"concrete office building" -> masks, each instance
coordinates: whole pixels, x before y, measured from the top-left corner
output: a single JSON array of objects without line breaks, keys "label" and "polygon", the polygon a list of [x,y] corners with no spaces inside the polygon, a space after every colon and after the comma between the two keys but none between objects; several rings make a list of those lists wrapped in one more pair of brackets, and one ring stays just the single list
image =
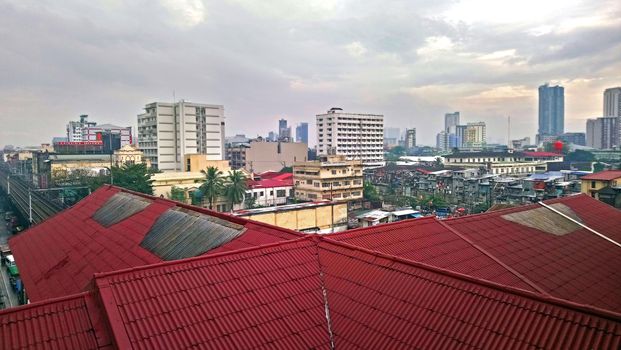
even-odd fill
[{"label": "concrete office building", "polygon": [[337,201],[350,201],[363,199],[363,183],[362,162],[359,160],[347,160],[346,156],[338,155],[336,156],[322,156],[318,161],[296,162],[293,166],[293,178],[295,190],[295,198],[304,201],[330,200]]},{"label": "concrete office building", "polygon": [[132,127],[123,127],[110,124],[105,124],[97,125],[97,122],[88,121],[88,115],[81,115],[79,121],[70,121],[67,125],[67,142],[77,143],[88,142],[99,142],[103,144],[104,151],[108,153],[110,152],[132,144]]},{"label": "concrete office building", "polygon": [[325,114],[316,115],[317,135],[317,150],[320,155],[336,154],[345,155],[348,160],[362,160],[363,164],[370,165],[381,163],[383,159],[384,115],[368,114],[346,113],[340,108],[332,108]]},{"label": "concrete office building", "polygon": [[416,128],[412,128],[410,129],[406,129],[405,140],[405,148],[408,149],[415,148],[416,146]]},{"label": "concrete office building", "polygon": [[138,115],[138,140],[139,148],[144,151],[145,155],[151,162],[154,168],[164,171],[182,171],[184,167],[183,160],[186,154],[204,154],[211,160],[224,160],[224,138],[225,134],[224,109],[222,105],[201,104],[182,101],[174,103],[153,102],[145,106],[145,113]]},{"label": "concrete office building", "polygon": [[601,117],[603,118],[588,119],[586,125],[586,146],[601,149],[609,149],[619,144],[618,126],[619,118],[617,117]]},{"label": "concrete office building", "polygon": [[486,126],[485,122],[474,122],[470,123],[467,123],[465,129],[462,143],[464,148],[477,149],[483,148],[486,143]]},{"label": "concrete office building", "polygon": [[542,142],[546,136],[558,136],[564,133],[564,88],[561,86],[550,86],[547,83],[539,87],[539,100],[538,125],[537,143]]},{"label": "concrete office building", "polygon": [[226,152],[226,157],[233,169],[245,169],[249,172],[256,173],[260,173],[268,171],[279,171],[284,167],[288,167],[292,166],[294,162],[306,161],[308,156],[308,147],[306,143],[283,142],[269,142],[257,139],[244,144],[231,145],[227,145]]}]

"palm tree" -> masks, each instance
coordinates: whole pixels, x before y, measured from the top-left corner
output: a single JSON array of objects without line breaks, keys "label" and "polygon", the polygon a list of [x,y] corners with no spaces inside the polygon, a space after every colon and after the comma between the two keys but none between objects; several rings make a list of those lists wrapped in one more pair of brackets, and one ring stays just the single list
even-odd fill
[{"label": "palm tree", "polygon": [[235,204],[242,203],[244,199],[245,192],[247,187],[246,180],[246,176],[242,172],[237,170],[234,170],[229,173],[226,180],[226,184],[224,190],[224,194],[226,198],[231,204],[231,210]]},{"label": "palm tree", "polygon": [[205,177],[202,184],[200,185],[199,190],[202,192],[203,196],[207,198],[209,205],[209,209],[213,209],[213,202],[222,194],[223,188],[223,179],[222,177],[223,173],[216,167],[211,166],[206,169],[208,170],[201,170],[201,172]]}]

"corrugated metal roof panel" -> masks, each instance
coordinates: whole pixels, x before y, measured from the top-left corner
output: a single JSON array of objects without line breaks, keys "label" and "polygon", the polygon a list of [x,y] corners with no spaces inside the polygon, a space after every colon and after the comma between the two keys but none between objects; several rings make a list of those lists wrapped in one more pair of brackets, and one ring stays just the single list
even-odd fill
[{"label": "corrugated metal roof panel", "polygon": [[86,293],[60,299],[0,311],[0,349],[113,349],[109,334],[101,319],[102,315],[97,306],[93,305],[94,301],[90,294]]},{"label": "corrugated metal roof panel", "polygon": [[[191,212],[214,216],[214,221],[235,223],[231,227],[245,226],[244,231],[219,246],[211,251],[224,251],[255,246],[268,243],[298,238],[300,236],[291,231],[199,208],[182,205],[176,202],[135,193],[131,193],[116,187],[104,186],[70,208],[10,239],[10,245],[30,300],[37,301],[64,296],[83,291],[88,287],[94,273],[105,272],[162,262],[161,258],[140,246],[146,235],[162,213],[173,207],[182,207]],[[130,199],[132,206],[144,199],[152,204],[108,228],[93,219],[94,214],[103,207],[112,203],[110,197]],[[113,208],[105,216],[118,220],[123,214]],[[190,243],[172,242],[184,247]],[[187,237],[180,233],[177,238]],[[205,242],[211,246],[212,242]]]},{"label": "corrugated metal roof panel", "polygon": [[215,217],[181,208],[172,208],[161,214],[144,238],[140,245],[164,260],[174,260],[197,256],[228,242],[236,238],[244,232],[244,226],[226,221]]},{"label": "corrugated metal roof panel", "polygon": [[[621,256],[619,248],[585,229],[576,225],[563,217],[535,204],[447,220],[443,222],[471,240],[487,252],[536,284],[552,296],[621,313],[621,279],[618,274],[621,269]],[[621,241],[621,212],[613,207],[585,195],[579,195],[546,201],[545,203],[559,209],[591,228],[618,242]],[[542,213],[542,209],[548,211],[545,222],[539,217],[520,222],[509,219],[531,212]],[[570,227],[570,231],[562,235],[550,234],[553,226],[555,231],[563,227]]]},{"label": "corrugated metal roof panel", "polygon": [[[163,347],[168,349],[219,346],[241,349],[260,347],[308,348],[329,346],[332,334],[336,348],[448,348],[511,349],[549,348],[582,349],[586,348],[617,349],[621,338],[621,315],[586,308],[528,292],[501,286],[428,266],[376,253],[321,237],[309,237],[294,241],[225,254],[197,258],[97,276],[96,286],[111,293],[101,293],[108,315],[118,315],[115,336],[128,339],[133,348]],[[326,306],[331,322],[326,319]]]},{"label": "corrugated metal roof panel", "polygon": [[109,227],[143,210],[152,202],[144,198],[129,193],[119,192],[110,197],[104,205],[97,210],[92,218],[104,227]]}]

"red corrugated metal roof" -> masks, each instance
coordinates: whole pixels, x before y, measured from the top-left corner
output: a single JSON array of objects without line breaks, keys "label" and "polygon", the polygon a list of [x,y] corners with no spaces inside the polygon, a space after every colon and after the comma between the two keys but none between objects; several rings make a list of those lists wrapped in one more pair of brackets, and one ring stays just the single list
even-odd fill
[{"label": "red corrugated metal roof", "polygon": [[[552,296],[621,313],[621,249],[613,244],[580,227],[570,233],[557,235],[508,220],[502,216],[513,213],[522,213],[542,207],[536,204],[446,220],[444,222],[465,236],[493,256],[533,282]],[[560,203],[568,207],[581,219],[584,224],[618,242],[621,242],[621,211],[585,195],[579,195],[544,202],[550,204]],[[559,224],[567,220],[556,213],[555,217]]]},{"label": "red corrugated metal roof", "polygon": [[[309,237],[222,254],[211,255],[96,275],[93,293],[18,308],[0,313],[3,340],[10,338],[14,347],[26,347],[32,339],[45,339],[52,337],[81,338],[65,348],[101,348],[113,340],[116,348],[131,349],[233,348],[237,349],[264,348],[422,348],[427,349],[468,348],[491,349],[618,349],[621,344],[621,315],[477,279],[453,272],[371,251],[318,236]],[[66,300],[81,300],[95,295],[97,303],[78,302],[79,322],[75,322],[74,307],[65,305]],[[88,325],[100,323],[100,314],[105,316],[108,327],[99,328]],[[46,327],[40,326],[42,319],[29,316],[33,314],[45,316]],[[19,315],[20,325],[15,325],[14,315]]]},{"label": "red corrugated metal roof", "polygon": [[409,220],[334,234],[329,237],[335,240],[413,261],[420,262],[441,268],[506,285],[531,291],[541,291],[532,283],[461,235],[445,225],[434,217],[426,217],[418,219]]},{"label": "red corrugated metal roof", "polygon": [[105,186],[72,207],[13,238],[9,242],[17,263],[30,300],[35,301],[64,296],[85,290],[94,273],[110,271],[156,263],[162,261],[159,257],[139,245],[157,218],[168,209],[177,206],[204,213],[242,225],[247,229],[238,239],[234,239],[215,249],[227,250],[240,246],[255,246],[285,239],[293,239],[302,235],[292,231],[228,215],[186,205],[164,199],[133,193],[147,199],[151,202],[145,209],[109,227],[104,227],[92,218],[94,213],[106,203],[108,199],[119,192],[130,192],[114,187]]},{"label": "red corrugated metal roof", "polygon": [[111,340],[104,316],[101,312],[100,307],[89,292],[75,295],[0,311],[0,349],[114,349]]},{"label": "red corrugated metal roof", "polygon": [[608,171],[603,171],[583,176],[581,179],[588,180],[593,180],[608,181],[613,180],[619,178],[621,178],[621,170],[606,170]]},{"label": "red corrugated metal roof", "polygon": [[328,348],[332,342],[336,348],[385,348],[396,347],[419,348],[548,348],[581,349],[585,348],[618,349],[621,339],[621,316],[506,287],[336,242],[323,238],[309,237],[303,239],[220,255],[192,259],[96,276],[96,282],[117,343],[120,347],[173,349],[194,347],[231,348]]},{"label": "red corrugated metal roof", "polygon": [[249,189],[260,188],[264,188],[285,187],[289,187],[293,186],[293,177],[288,177],[290,178],[280,179],[275,178],[273,179],[251,180],[247,180],[247,185]]}]

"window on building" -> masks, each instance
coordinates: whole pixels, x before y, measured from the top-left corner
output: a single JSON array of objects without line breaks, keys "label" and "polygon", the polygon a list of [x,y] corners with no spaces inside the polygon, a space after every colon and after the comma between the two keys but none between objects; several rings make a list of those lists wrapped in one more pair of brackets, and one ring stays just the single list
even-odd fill
[{"label": "window on building", "polygon": [[270,196],[273,196],[274,195],[274,191],[272,189],[270,192]]},{"label": "window on building", "polygon": [[281,198],[286,196],[286,190],[277,190],[276,192],[276,196],[279,198]]},{"label": "window on building", "polygon": [[320,182],[314,182],[314,187],[319,188],[320,186]]},{"label": "window on building", "polygon": [[335,170],[333,170],[331,171],[332,175],[336,175],[337,173],[337,171]]},{"label": "window on building", "polygon": [[308,185],[312,185],[313,183],[313,181],[311,180],[306,180],[306,184]]},{"label": "window on building", "polygon": [[596,181],[591,181],[591,188],[596,188]]}]

